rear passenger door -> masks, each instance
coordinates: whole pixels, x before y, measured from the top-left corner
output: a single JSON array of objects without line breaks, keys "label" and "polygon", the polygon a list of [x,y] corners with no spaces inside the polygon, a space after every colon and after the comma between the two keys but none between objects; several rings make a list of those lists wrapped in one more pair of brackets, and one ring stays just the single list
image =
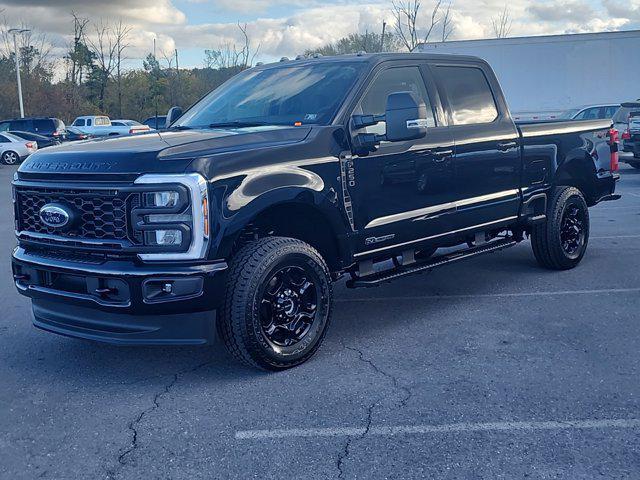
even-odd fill
[{"label": "rear passenger door", "polygon": [[519,134],[509,113],[498,83],[490,68],[483,63],[436,64],[432,66],[449,120],[455,144],[455,157],[453,161],[453,188],[456,211],[454,217],[454,230],[481,228],[515,219],[519,213],[521,165]]}]

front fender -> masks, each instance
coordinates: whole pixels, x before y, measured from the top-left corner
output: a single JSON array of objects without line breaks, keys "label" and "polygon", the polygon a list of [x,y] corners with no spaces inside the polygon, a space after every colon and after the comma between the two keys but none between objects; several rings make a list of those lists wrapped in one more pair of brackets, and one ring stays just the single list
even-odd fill
[{"label": "front fender", "polygon": [[248,173],[236,188],[225,198],[225,214],[231,216],[256,201],[259,209],[259,203],[267,198],[279,198],[279,202],[296,199],[300,194],[308,193],[314,196],[325,191],[325,184],[322,178],[314,172],[295,166],[279,166],[275,168],[258,169]]},{"label": "front fender", "polygon": [[[329,223],[334,232],[339,235],[346,231],[347,223],[340,207],[340,198],[337,192],[337,185],[339,174],[339,166],[337,162],[324,164],[319,172],[297,166],[274,166],[261,168],[246,172],[239,178],[225,180],[223,184],[213,185],[214,196],[217,207],[212,218],[217,220],[213,229],[215,237],[212,245],[216,258],[225,258],[230,254],[238,234],[250,223],[255,221],[265,211],[288,204],[303,205],[321,214]],[[330,184],[326,179],[335,179],[336,184]]]}]

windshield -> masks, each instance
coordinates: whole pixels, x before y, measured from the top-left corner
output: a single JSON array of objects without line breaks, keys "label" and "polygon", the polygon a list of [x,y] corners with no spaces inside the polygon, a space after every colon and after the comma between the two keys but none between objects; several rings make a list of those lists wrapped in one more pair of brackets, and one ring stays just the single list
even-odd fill
[{"label": "windshield", "polygon": [[263,70],[247,70],[211,93],[183,115],[173,127],[198,127],[272,125],[290,125],[311,124],[326,125],[331,122],[343,100],[355,82],[364,64],[343,62],[300,66],[280,67]]}]

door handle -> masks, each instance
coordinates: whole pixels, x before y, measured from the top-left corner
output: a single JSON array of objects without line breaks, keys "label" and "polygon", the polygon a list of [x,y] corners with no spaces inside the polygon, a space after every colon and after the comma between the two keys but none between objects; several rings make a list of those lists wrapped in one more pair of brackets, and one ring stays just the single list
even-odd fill
[{"label": "door handle", "polygon": [[509,150],[518,146],[518,143],[515,141],[511,141],[507,142],[501,142],[497,145],[499,150],[501,151],[505,151]]},{"label": "door handle", "polygon": [[452,156],[454,152],[451,148],[446,150],[441,150],[433,152],[434,158],[435,156],[434,161],[438,163],[443,162],[448,158]]}]

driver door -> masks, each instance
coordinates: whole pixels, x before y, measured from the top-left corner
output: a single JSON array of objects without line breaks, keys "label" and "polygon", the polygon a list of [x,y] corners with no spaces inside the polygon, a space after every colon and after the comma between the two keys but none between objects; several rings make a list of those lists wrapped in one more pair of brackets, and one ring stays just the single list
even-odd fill
[{"label": "driver door", "polygon": [[[396,143],[382,142],[377,150],[365,156],[353,156],[355,180],[350,188],[354,209],[354,223],[359,236],[356,257],[362,258],[401,247],[405,244],[418,244],[423,239],[438,236],[450,230],[448,202],[454,199],[451,188],[454,147],[453,137],[445,123],[437,91],[430,81],[425,82],[425,70],[417,63],[385,66],[376,73],[353,111],[353,115],[384,115],[387,97],[392,93],[409,91],[427,106],[427,135],[422,139]],[[385,134],[386,124],[381,122],[374,126],[351,132],[352,136],[362,133]]]}]

